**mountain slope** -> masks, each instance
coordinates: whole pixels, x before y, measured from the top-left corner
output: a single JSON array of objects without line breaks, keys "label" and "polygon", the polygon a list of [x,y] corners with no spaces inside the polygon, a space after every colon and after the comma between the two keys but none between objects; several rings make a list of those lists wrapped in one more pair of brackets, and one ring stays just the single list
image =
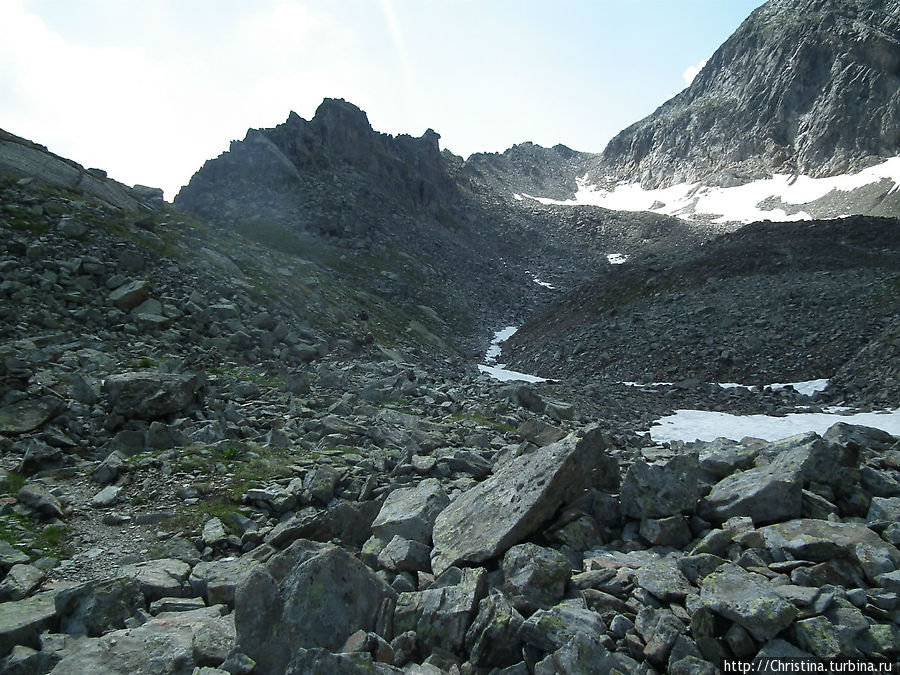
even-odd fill
[{"label": "mountain slope", "polygon": [[602,153],[602,168],[593,173],[598,180],[609,171],[650,188],[685,182],[725,185],[778,173],[829,176],[853,171],[900,152],[900,5],[893,0],[771,0],[755,11],[715,53],[690,86],[646,118],[619,133]]}]

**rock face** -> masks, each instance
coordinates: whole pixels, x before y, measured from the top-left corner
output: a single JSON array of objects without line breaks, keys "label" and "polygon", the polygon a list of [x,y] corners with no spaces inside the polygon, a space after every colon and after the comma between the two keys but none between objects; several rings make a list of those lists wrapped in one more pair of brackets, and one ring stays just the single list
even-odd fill
[{"label": "rock face", "polygon": [[713,55],[689,87],[649,116],[618,134],[603,152],[600,172],[613,171],[652,188],[686,181],[728,185],[737,181],[767,176],[774,172],[822,176],[844,173],[900,153],[896,113],[900,106],[900,18],[891,0],[853,0],[837,3],[827,0],[774,0],[757,9]]},{"label": "rock face", "polygon": [[617,472],[617,468],[604,460],[606,445],[600,429],[587,430],[580,438],[570,437],[518,458],[477,486],[456,498],[436,519],[433,535],[435,547],[432,557],[433,570],[438,573],[457,563],[478,563],[499,555],[537,529],[551,517],[562,504],[572,500],[590,486],[595,471]]}]

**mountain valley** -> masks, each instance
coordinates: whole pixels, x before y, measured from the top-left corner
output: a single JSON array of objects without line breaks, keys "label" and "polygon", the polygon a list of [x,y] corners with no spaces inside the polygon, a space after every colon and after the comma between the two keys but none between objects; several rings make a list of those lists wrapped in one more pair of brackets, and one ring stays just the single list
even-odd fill
[{"label": "mountain valley", "polygon": [[[310,121],[292,113],[276,128],[256,129],[204,164],[170,204],[155,187],[127,186],[8,131],[0,133],[0,671],[13,674],[432,673],[515,675],[598,672],[704,674],[760,659],[839,659],[895,665],[900,655],[900,442],[898,432],[856,425],[841,413],[900,410],[900,175],[818,199],[829,218],[806,203],[781,220],[754,222],[653,208],[615,210],[578,200],[579,190],[662,189],[684,184],[719,190],[791,173],[792,181],[852,176],[900,157],[900,8],[889,0],[772,0],[752,14],[685,91],[615,137],[602,155],[528,143],[463,159],[440,147],[438,132],[395,137],[374,131],[364,111],[342,99],[325,99]],[[657,421],[686,409],[785,418],[799,412],[835,414],[830,429],[775,439],[759,437],[659,440]],[[518,327],[500,346],[503,365],[545,379],[500,381],[478,370],[494,331]],[[771,198],[753,207],[783,215],[787,199]]]}]

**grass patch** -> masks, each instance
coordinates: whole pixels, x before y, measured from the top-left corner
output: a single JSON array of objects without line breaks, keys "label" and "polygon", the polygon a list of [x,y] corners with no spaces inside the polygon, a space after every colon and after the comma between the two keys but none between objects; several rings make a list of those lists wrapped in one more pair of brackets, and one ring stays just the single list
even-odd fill
[{"label": "grass patch", "polygon": [[32,557],[50,557],[60,559],[70,557],[74,549],[66,543],[69,533],[69,528],[64,525],[51,524],[44,526],[27,516],[12,513],[0,515],[0,540],[6,541],[15,548]]},{"label": "grass patch", "polygon": [[26,482],[25,476],[15,472],[8,472],[6,476],[6,493],[10,495],[14,495],[23,487]]}]

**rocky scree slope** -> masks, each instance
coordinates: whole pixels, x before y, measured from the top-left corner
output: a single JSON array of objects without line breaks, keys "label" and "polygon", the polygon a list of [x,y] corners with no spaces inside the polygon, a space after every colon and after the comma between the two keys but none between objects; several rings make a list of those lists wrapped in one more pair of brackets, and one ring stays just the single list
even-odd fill
[{"label": "rocky scree slope", "polygon": [[[898,313],[896,290],[900,265],[900,232],[896,219],[860,218],[804,223],[758,223],[717,238],[693,251],[672,255],[650,255],[608,268],[596,280],[576,290],[548,312],[526,323],[504,346],[503,358],[519,370],[557,378],[602,379],[652,382],[696,378],[703,382],[733,382],[761,384],[831,377],[853,359],[856,364],[835,384],[835,396],[852,395],[854,387],[839,385],[849,379],[868,379],[867,393],[850,397],[873,404],[896,403],[892,366],[870,370],[877,349],[874,341]],[[873,356],[863,360],[855,355],[866,347]]]},{"label": "rocky scree slope", "polygon": [[655,113],[619,133],[604,150],[599,166],[590,173],[597,182],[608,173],[639,182],[648,189],[687,181],[726,186],[779,173],[828,176],[851,172],[900,153],[900,8],[891,0],[771,0],[751,14],[738,30],[718,49],[688,88],[659,108]]},{"label": "rocky scree slope", "polygon": [[429,131],[422,138],[394,137],[372,131],[365,113],[346,101],[326,99],[309,122],[293,114],[275,129],[251,130],[243,141],[233,143],[229,151],[204,165],[175,199],[176,206],[216,224],[222,233],[236,232],[279,251],[289,244],[303,256],[305,248],[327,246],[339,251],[343,266],[355,270],[360,290],[372,292],[412,311],[419,306],[429,307],[447,323],[442,340],[474,353],[483,352],[492,329],[521,322],[531,312],[554,301],[555,293],[533,281],[535,276],[564,291],[589,279],[595,267],[606,264],[606,254],[687,245],[708,235],[705,231],[662,216],[567,209],[514,200],[507,181],[528,170],[534,188],[552,186],[584,157],[561,146],[549,151],[527,143],[497,156],[477,155],[467,161],[439,149],[437,133]]}]

